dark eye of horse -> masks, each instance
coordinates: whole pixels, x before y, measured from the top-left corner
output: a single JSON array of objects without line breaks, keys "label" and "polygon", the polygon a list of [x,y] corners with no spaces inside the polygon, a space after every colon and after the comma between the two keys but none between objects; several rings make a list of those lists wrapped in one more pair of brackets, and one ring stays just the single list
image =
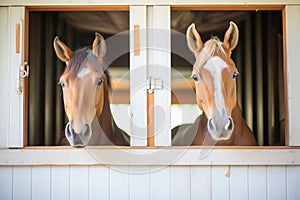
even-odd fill
[{"label": "dark eye of horse", "polygon": [[62,89],[66,88],[67,85],[66,84],[64,80],[62,80],[58,83],[60,84]]},{"label": "dark eye of horse", "polygon": [[101,78],[97,78],[96,83],[97,86],[100,86],[102,84],[103,80]]},{"label": "dark eye of horse", "polygon": [[235,79],[238,77],[239,73],[240,72],[234,71],[232,75],[232,78]]},{"label": "dark eye of horse", "polygon": [[199,81],[199,77],[198,76],[194,74],[193,76],[192,74],[192,78],[193,78],[195,82]]}]

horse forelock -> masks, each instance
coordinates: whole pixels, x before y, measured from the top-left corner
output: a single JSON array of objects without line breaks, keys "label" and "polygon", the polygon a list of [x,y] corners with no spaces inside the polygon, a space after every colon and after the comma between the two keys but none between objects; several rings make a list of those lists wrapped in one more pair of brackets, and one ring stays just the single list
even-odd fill
[{"label": "horse forelock", "polygon": [[88,61],[93,65],[96,70],[100,72],[101,70],[101,66],[97,66],[99,65],[97,61],[96,60],[95,56],[94,56],[90,47],[85,47],[76,51],[75,51],[70,59],[68,64],[64,72],[64,74],[69,73],[69,78],[74,79],[81,70],[83,68],[86,66],[87,62]]},{"label": "horse forelock", "polygon": [[198,69],[199,68],[203,67],[209,58],[216,55],[218,53],[222,53],[225,57],[226,55],[225,51],[222,45],[223,44],[219,39],[220,38],[216,37],[217,36],[213,37],[205,43],[203,47],[197,57],[195,65]]}]

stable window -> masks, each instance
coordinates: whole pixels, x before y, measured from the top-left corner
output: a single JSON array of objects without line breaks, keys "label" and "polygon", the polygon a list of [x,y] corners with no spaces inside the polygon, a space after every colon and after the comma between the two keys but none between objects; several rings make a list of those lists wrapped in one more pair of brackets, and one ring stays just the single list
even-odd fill
[{"label": "stable window", "polygon": [[[194,92],[194,83],[188,84],[183,84],[184,82],[188,83],[191,79],[192,68],[195,61],[193,53],[188,50],[185,36],[187,28],[193,22],[204,43],[213,36],[217,36],[222,41],[230,21],[234,21],[237,25],[239,29],[239,41],[231,56],[239,72],[239,76],[237,79],[237,100],[242,110],[243,116],[256,137],[258,145],[268,146],[271,145],[285,145],[285,125],[286,117],[284,97],[284,87],[283,34],[283,16],[281,7],[277,7],[258,10],[245,10],[237,8],[233,11],[225,8],[220,11],[214,10],[214,7],[205,8],[197,7],[183,9],[179,7],[174,7],[171,12],[172,30],[176,31],[172,36],[172,68],[175,74],[181,74],[181,85],[186,85],[179,91],[175,86],[179,80],[175,77],[171,80],[174,84],[173,91],[180,103],[185,102],[196,104],[196,96]],[[179,115],[172,115],[172,119],[178,116]],[[191,124],[196,119],[192,119]],[[184,112],[181,117],[184,118]],[[190,96],[187,99],[186,95]]]},{"label": "stable window", "polygon": [[[129,16],[128,29],[132,33],[127,36],[130,53],[119,58],[120,64],[116,61],[112,76],[121,81],[114,84],[123,86],[119,89],[121,97],[116,98],[115,104],[126,104],[124,107],[117,105],[113,111],[124,110],[125,114],[130,116],[131,146],[171,146],[171,128],[176,125],[175,121],[179,124],[187,122],[182,120],[184,116],[182,110],[197,110],[197,106],[183,105],[177,103],[195,105],[194,99],[189,97],[194,93],[192,84],[189,78],[189,73],[193,62],[174,54],[173,43],[175,36],[168,31],[158,32],[152,31],[148,28],[167,30],[173,29],[184,34],[189,23],[183,23],[186,27],[180,28],[176,27],[175,19],[177,14],[185,16],[191,14],[196,18],[202,15],[220,15],[224,12],[231,15],[240,14],[236,18],[241,32],[239,46],[234,52],[234,59],[241,73],[238,83],[238,100],[244,112],[244,116],[257,137],[259,145],[299,145],[296,124],[287,120],[287,116],[298,118],[291,110],[297,99],[297,95],[293,95],[297,79],[292,72],[286,73],[299,63],[292,55],[296,48],[292,42],[298,38],[293,33],[297,26],[294,20],[298,12],[293,6],[281,7],[238,7],[233,10],[223,7],[219,7],[222,11],[217,11],[212,7],[190,7],[150,6],[130,6],[109,10],[93,8],[91,13],[106,12],[125,13]],[[57,141],[57,136],[51,137],[46,136],[46,129],[58,134],[56,130],[63,129],[66,123],[62,106],[62,97],[56,91],[58,73],[37,71],[31,62],[30,56],[35,57],[37,69],[47,63],[41,59],[50,55],[43,52],[47,49],[44,42],[41,48],[33,48],[31,53],[25,50],[32,48],[29,38],[41,42],[41,38],[52,32],[47,29],[54,29],[50,18],[58,19],[73,9],[53,11],[57,8],[52,8],[46,12],[46,8],[39,9],[33,8],[16,7],[9,10],[10,21],[9,25],[12,35],[7,46],[11,46],[10,58],[10,66],[18,66],[17,70],[11,70],[9,74],[11,83],[8,139],[8,147],[21,147],[29,145],[55,145]],[[94,32],[79,31],[71,25],[59,24],[68,32],[58,36],[68,38],[64,41],[70,45],[90,45]],[[39,123],[30,122],[31,109],[30,102],[31,91],[27,92],[26,88],[34,87],[33,92],[43,93],[40,84],[53,91],[54,97],[48,94],[47,98],[44,94],[34,98],[41,109],[41,117],[33,117]],[[217,35],[222,38],[227,26],[223,25],[207,32],[199,27],[198,31],[207,38],[212,34]],[[41,84],[26,82],[27,68],[24,57],[30,67],[30,76],[35,73],[41,73],[42,77],[36,76],[37,79],[41,79]],[[30,20],[37,22],[39,29],[44,28],[45,34],[38,34],[36,38],[28,31],[33,24]],[[48,99],[48,105],[57,101],[62,108],[56,110],[55,106],[44,111],[42,99]],[[25,91],[20,95],[15,93],[16,83],[18,89],[22,88],[21,80],[25,77]],[[40,126],[39,130],[43,135],[31,135],[31,128],[35,126]],[[43,122],[55,119],[59,116],[58,125],[53,126]],[[92,8],[77,7],[75,13],[84,12]],[[49,79],[52,75],[53,85],[44,82],[43,78]],[[287,88],[287,79],[294,81],[291,87]],[[17,72],[22,72],[20,78],[15,82]],[[47,44],[52,48],[53,36]],[[174,119],[176,112],[182,119]],[[77,41],[90,37],[89,41]],[[269,37],[263,33],[270,33],[274,35]],[[286,88],[291,90],[288,98]],[[123,97],[123,91],[127,97],[120,102]],[[75,33],[74,38],[66,36]],[[188,121],[192,122],[198,113]],[[130,73],[130,78],[122,75]],[[243,55],[252,55],[245,59]],[[254,69],[248,66],[257,65]],[[186,49],[186,43],[181,46]],[[178,97],[174,98],[173,91]],[[268,28],[273,23],[274,27]],[[175,104],[172,109],[170,104]],[[56,59],[52,62],[60,62]],[[126,84],[120,84],[123,80]],[[54,109],[54,113],[48,112]],[[131,105],[129,110],[129,101]]]}]

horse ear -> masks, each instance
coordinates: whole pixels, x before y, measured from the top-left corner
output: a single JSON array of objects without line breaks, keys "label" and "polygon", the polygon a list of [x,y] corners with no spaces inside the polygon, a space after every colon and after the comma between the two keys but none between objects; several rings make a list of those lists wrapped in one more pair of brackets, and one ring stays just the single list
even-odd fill
[{"label": "horse ear", "polygon": [[225,49],[232,50],[237,46],[239,37],[239,31],[237,25],[233,22],[231,20],[230,25],[228,29],[225,34],[224,38],[223,45]]},{"label": "horse ear", "polygon": [[103,57],[106,53],[106,46],[105,41],[101,34],[100,34],[96,32],[95,35],[95,37],[92,48],[93,48],[93,54],[97,57]]},{"label": "horse ear", "polygon": [[53,43],[56,54],[59,59],[64,62],[68,64],[69,61],[73,53],[74,52],[61,41],[59,40],[58,36],[56,36]]},{"label": "horse ear", "polygon": [[199,52],[203,45],[201,38],[195,27],[195,25],[193,22],[188,28],[186,34],[187,44],[189,49],[195,54]]}]

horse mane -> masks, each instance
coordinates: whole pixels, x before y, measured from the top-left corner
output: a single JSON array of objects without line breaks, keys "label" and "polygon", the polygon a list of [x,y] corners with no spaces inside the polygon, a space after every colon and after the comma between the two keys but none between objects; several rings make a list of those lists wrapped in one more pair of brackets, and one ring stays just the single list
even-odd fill
[{"label": "horse mane", "polygon": [[[80,49],[75,51],[71,57],[71,58],[63,74],[68,73],[70,73],[70,78],[74,79],[82,68],[87,60],[89,60],[97,71],[101,72],[102,71],[101,68],[103,66],[98,66],[95,59],[96,59],[92,52],[92,51],[91,47],[84,47]],[[107,82],[110,89],[111,86],[111,80],[109,72],[105,69],[104,72],[107,78]]]},{"label": "horse mane", "polygon": [[223,44],[217,36],[214,36],[206,42],[203,46],[198,56],[198,58],[195,64],[195,65],[200,67],[204,65],[210,57],[214,56],[216,53],[220,52],[224,54],[226,56],[225,50],[224,49],[222,45]]}]

